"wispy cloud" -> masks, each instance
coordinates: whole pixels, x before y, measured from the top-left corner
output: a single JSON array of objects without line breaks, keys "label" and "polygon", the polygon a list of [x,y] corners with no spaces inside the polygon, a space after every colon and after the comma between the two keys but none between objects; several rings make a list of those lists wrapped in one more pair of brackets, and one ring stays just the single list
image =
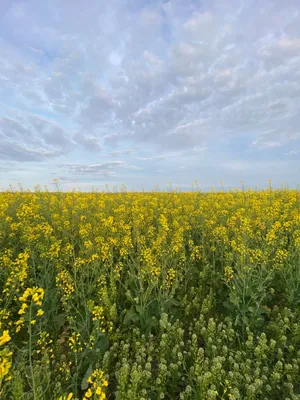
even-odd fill
[{"label": "wispy cloud", "polygon": [[137,169],[139,168],[133,165],[129,165],[122,161],[114,161],[98,164],[69,164],[59,165],[59,167],[67,170],[70,174],[79,176],[82,175],[98,177],[105,177],[103,178],[114,176],[116,175],[116,169]]},{"label": "wispy cloud", "polygon": [[[282,179],[281,161],[291,155],[297,163],[295,149],[300,147],[300,10],[298,1],[292,0],[286,3],[270,0],[257,4],[250,0],[192,1],[173,0],[148,2],[137,0],[102,2],[91,0],[86,7],[79,0],[42,3],[38,1],[13,0],[0,5],[0,167],[4,168],[9,159],[17,164],[4,178],[8,185],[20,166],[27,168],[30,162],[30,173],[19,176],[31,185],[39,182],[34,181],[56,168],[59,175],[71,180],[72,175],[94,178],[100,176],[112,183],[125,182],[132,185],[145,187],[145,182],[152,186],[156,178],[160,184],[175,179],[178,169],[186,181],[205,176],[206,185],[214,184],[217,174],[221,180],[224,173],[231,180],[252,178],[253,164],[267,170],[271,164],[273,179]],[[295,181],[293,170],[284,168],[287,184]],[[225,167],[231,162],[232,169]]]}]

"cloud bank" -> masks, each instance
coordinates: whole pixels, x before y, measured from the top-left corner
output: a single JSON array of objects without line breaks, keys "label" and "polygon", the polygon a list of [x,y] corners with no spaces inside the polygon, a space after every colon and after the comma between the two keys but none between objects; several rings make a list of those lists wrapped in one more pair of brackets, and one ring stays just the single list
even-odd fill
[{"label": "cloud bank", "polygon": [[93,0],[84,5],[79,0],[53,1],[49,2],[13,0],[0,4],[0,170],[9,169],[0,175],[1,188],[20,180],[27,187],[51,182],[54,173],[73,184],[74,177],[87,188],[97,184],[99,188],[107,183],[151,189],[155,184],[167,184],[170,179],[187,189],[196,178],[204,188],[216,185],[222,180],[229,185],[238,185],[242,179],[251,185],[267,183],[269,177],[276,183],[296,185],[300,162],[300,6],[297,0],[282,3],[276,0],[259,3],[252,0],[186,1],[173,0],[165,1],[128,0],[103,3]]}]

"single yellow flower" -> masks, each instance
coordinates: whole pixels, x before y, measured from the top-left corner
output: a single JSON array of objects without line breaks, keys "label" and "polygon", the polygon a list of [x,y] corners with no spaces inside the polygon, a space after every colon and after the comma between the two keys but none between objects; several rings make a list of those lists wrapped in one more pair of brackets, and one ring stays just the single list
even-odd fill
[{"label": "single yellow flower", "polygon": [[91,398],[93,393],[92,392],[90,388],[86,391],[85,396],[87,398]]},{"label": "single yellow flower", "polygon": [[38,302],[39,300],[39,296],[36,292],[32,297],[32,298],[34,302]]},{"label": "single yellow flower", "polygon": [[95,392],[98,396],[99,395],[102,393],[102,388],[99,386],[98,385]]},{"label": "single yellow flower", "polygon": [[10,334],[9,336],[9,331],[7,330],[5,330],[0,338],[0,346],[10,341],[11,339]]}]

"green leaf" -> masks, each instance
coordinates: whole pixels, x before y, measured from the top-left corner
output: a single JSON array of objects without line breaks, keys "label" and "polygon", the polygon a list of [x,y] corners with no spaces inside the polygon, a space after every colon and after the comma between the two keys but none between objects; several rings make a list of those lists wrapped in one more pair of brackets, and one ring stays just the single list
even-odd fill
[{"label": "green leaf", "polygon": [[247,313],[250,309],[251,305],[249,308],[246,304],[241,304],[240,308],[238,309],[243,313]]},{"label": "green leaf", "polygon": [[236,326],[240,326],[241,324],[240,323],[241,319],[240,321],[240,315],[238,314],[235,319],[235,324]]},{"label": "green leaf", "polygon": [[64,325],[66,321],[66,317],[65,314],[60,314],[56,316],[55,316],[53,320],[54,320],[54,322],[58,329],[59,329]]},{"label": "green leaf", "polygon": [[229,298],[231,303],[235,305],[238,305],[239,304],[239,300],[237,298],[235,294],[231,293],[230,292]]},{"label": "green leaf", "polygon": [[90,364],[87,370],[81,383],[81,390],[87,390],[89,385],[89,382],[88,384],[87,380],[91,375],[93,373],[93,369],[92,364]]},{"label": "green leaf", "polygon": [[256,322],[258,322],[256,323],[260,325],[264,324],[264,318],[260,317],[258,318],[257,318]]},{"label": "green leaf", "polygon": [[266,309],[263,307],[259,307],[258,309],[258,313],[261,314],[267,314],[268,313],[267,309]]},{"label": "green leaf", "polygon": [[181,306],[182,304],[183,303],[173,298],[170,299],[169,298],[166,302],[166,304],[168,307],[173,306]]},{"label": "green leaf", "polygon": [[231,311],[235,309],[235,308],[231,302],[227,300],[223,302],[223,306],[227,309]]},{"label": "green leaf", "polygon": [[97,347],[101,349],[103,351],[107,351],[109,347],[109,340],[107,335],[105,334],[101,336],[97,343]]},{"label": "green leaf", "polygon": [[143,306],[139,305],[138,305],[135,307],[137,312],[140,316],[143,316],[145,310]]},{"label": "green leaf", "polygon": [[132,307],[131,309],[127,310],[127,311],[124,318],[123,323],[124,325],[128,325],[132,322],[136,322],[140,319],[139,318],[136,312]]},{"label": "green leaf", "polygon": [[134,300],[132,295],[130,291],[128,289],[125,293],[126,298],[131,302],[135,301]]}]

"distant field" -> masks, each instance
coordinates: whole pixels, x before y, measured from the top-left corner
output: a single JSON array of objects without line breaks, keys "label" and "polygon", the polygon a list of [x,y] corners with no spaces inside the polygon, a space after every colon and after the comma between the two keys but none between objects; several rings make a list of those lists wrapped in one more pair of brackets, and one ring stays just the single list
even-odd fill
[{"label": "distant field", "polygon": [[249,191],[209,193],[54,193],[0,193],[0,289],[2,293],[0,312],[0,399],[116,399],[120,400],[197,399],[254,399],[289,400],[300,399],[300,192],[293,190],[274,190],[270,189],[261,192]]}]

